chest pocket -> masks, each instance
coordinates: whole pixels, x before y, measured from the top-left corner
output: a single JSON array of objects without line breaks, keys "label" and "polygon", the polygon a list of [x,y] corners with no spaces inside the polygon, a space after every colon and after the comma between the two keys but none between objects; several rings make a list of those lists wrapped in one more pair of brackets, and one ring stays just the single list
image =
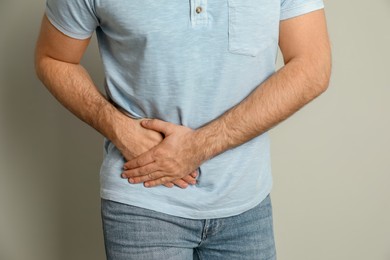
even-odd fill
[{"label": "chest pocket", "polygon": [[274,0],[228,0],[229,22],[229,29],[228,33],[229,41],[229,50],[231,53],[251,56],[256,56],[261,51],[269,47],[272,43],[277,44],[278,39],[280,8],[280,1]]}]

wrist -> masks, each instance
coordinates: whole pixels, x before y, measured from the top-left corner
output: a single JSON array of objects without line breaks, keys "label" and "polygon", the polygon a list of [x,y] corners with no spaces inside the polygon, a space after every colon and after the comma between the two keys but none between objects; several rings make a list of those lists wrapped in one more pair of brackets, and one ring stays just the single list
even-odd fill
[{"label": "wrist", "polygon": [[115,144],[119,149],[123,144],[123,138],[125,134],[132,133],[134,129],[136,121],[135,119],[132,119],[125,115],[113,106],[109,104],[100,111],[99,118],[100,124],[104,130],[103,135]]},{"label": "wrist", "polygon": [[207,125],[203,127],[195,130],[193,139],[195,143],[196,150],[200,152],[199,156],[203,162],[210,159],[225,151],[228,148],[225,148],[223,138],[223,133],[219,131],[212,125]]}]

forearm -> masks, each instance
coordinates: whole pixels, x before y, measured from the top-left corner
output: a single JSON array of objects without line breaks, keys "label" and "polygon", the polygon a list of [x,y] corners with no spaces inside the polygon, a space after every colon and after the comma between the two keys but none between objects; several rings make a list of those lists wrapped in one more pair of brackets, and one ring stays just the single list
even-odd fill
[{"label": "forearm", "polygon": [[74,64],[60,61],[47,57],[38,57],[36,63],[36,71],[38,76],[51,93],[53,94],[58,101],[79,118],[94,128],[107,138],[113,141],[117,139],[118,135],[115,121],[116,123],[123,116],[113,105],[109,103],[96,87],[86,70],[79,64]]},{"label": "forearm", "polygon": [[264,133],[291,115],[323,92],[327,87],[329,82],[331,62],[330,44],[327,33],[324,10],[317,10],[310,13],[281,21],[279,28],[279,46],[284,58],[285,66],[262,83],[249,95],[237,105],[201,128],[183,133],[175,133],[175,128],[168,123],[157,120],[146,121],[142,124],[149,129],[163,131],[166,137],[162,142],[151,151],[132,160],[125,164],[126,170],[124,174],[136,183],[143,182],[150,187],[155,186],[180,177],[201,165],[207,160],[227,150],[238,146]]},{"label": "forearm", "polygon": [[330,62],[326,61],[319,66],[312,63],[312,57],[291,59],[286,66],[273,75],[258,87],[245,99],[241,103],[229,110],[221,116],[203,127],[192,131],[176,132],[174,125],[158,120],[144,121],[143,126],[151,129],[164,132],[165,139],[151,151],[126,163],[124,175],[134,183],[146,182],[145,186],[152,187],[179,178],[198,167],[205,161],[227,150],[244,143],[265,132],[289,116],[325,90],[328,84],[330,67]]},{"label": "forearm", "polygon": [[239,104],[228,111],[220,117],[201,128],[196,131],[196,135],[201,153],[202,160],[207,160],[227,150],[238,146],[267,131],[291,115],[320,94],[327,88],[329,79],[330,69],[330,57],[326,57],[324,62],[320,64],[313,62],[311,58],[297,58],[290,61],[281,69],[270,77],[258,87],[245,99]]}]

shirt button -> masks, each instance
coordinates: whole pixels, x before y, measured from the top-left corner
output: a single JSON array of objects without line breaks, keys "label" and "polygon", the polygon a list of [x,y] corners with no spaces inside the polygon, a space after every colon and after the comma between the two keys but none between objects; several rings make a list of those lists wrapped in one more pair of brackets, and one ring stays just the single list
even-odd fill
[{"label": "shirt button", "polygon": [[202,6],[201,8],[200,6],[196,8],[196,13],[198,14],[202,12]]}]

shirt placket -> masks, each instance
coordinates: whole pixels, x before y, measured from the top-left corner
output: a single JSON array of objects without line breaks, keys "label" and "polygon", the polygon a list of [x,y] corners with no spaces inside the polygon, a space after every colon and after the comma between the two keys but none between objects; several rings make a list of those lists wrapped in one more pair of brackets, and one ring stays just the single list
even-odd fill
[{"label": "shirt placket", "polygon": [[191,21],[192,27],[197,27],[206,26],[208,22],[207,7],[207,0],[191,0]]}]

